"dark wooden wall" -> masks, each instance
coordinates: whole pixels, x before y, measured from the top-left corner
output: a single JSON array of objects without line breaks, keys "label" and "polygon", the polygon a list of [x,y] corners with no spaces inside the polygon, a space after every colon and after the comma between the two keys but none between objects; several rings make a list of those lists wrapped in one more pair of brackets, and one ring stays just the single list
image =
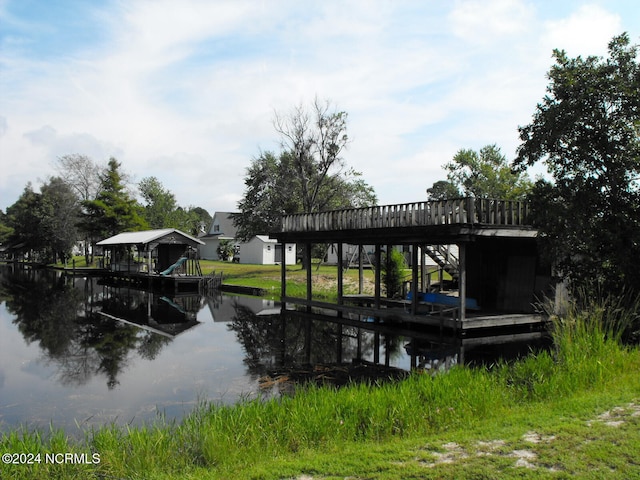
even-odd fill
[{"label": "dark wooden wall", "polygon": [[162,244],[158,246],[158,260],[156,268],[158,271],[162,271],[166,269],[170,266],[174,264],[184,253],[187,247],[186,245],[174,244]]},{"label": "dark wooden wall", "polygon": [[476,299],[483,310],[488,311],[522,313],[532,312],[537,301],[541,300],[544,294],[548,293],[551,277],[550,267],[542,264],[538,254],[536,240],[529,238],[516,238],[480,237],[467,244],[467,296]]}]

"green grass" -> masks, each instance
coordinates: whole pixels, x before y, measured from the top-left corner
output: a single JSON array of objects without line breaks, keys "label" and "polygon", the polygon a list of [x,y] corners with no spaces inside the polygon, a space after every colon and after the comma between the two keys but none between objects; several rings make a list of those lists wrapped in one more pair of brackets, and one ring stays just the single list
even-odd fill
[{"label": "green grass", "polygon": [[230,406],[204,404],[180,423],[166,424],[161,421],[141,428],[107,427],[88,432],[82,443],[67,439],[63,432],[14,432],[3,436],[0,445],[1,452],[99,452],[100,465],[0,465],[0,478],[191,478],[206,479],[249,478],[272,479],[309,477],[323,478],[640,478],[640,375],[640,350],[621,346],[615,339],[599,334],[597,312],[583,312],[569,333],[560,328],[555,332],[556,348],[511,364],[504,363],[488,368],[457,367],[444,374],[431,375],[415,373],[404,381],[353,385],[339,389],[331,387],[301,387],[295,395],[269,400],[253,400]]},{"label": "green grass", "polygon": [[[236,263],[208,260],[200,260],[201,269],[204,275],[214,272],[223,274],[223,282],[232,285],[238,285],[262,289],[267,292],[267,297],[273,299],[279,299],[281,290],[281,265],[273,265],[241,264]],[[337,266],[321,265],[314,261],[312,268],[313,299],[331,302],[337,300]],[[306,298],[307,272],[298,265],[287,266],[287,296]],[[343,287],[345,295],[359,293],[359,273],[357,268],[352,268],[343,273]],[[374,295],[375,274],[372,268],[363,269],[364,289],[365,294]],[[76,268],[82,268],[87,266],[84,256],[77,256],[73,258]],[[406,269],[403,277],[407,281],[411,279],[411,270]],[[432,282],[436,282],[438,278],[437,271],[430,273]],[[451,276],[445,272],[444,276],[445,280],[450,280]],[[66,268],[71,268],[73,261],[68,261]],[[88,266],[95,267],[98,260]],[[63,264],[56,264],[60,268],[65,267]]]},{"label": "green grass", "polygon": [[[267,291],[270,297],[276,299],[280,297],[281,274],[281,265],[261,265],[241,264],[217,261],[201,260],[201,268],[205,274],[215,271],[223,274],[223,283],[259,288]],[[314,300],[333,301],[337,300],[337,267],[330,265],[319,265],[315,262],[312,267],[312,276],[313,296]],[[286,266],[287,274],[287,296],[306,298],[307,272],[298,265]],[[343,284],[344,294],[359,294],[359,273],[357,268],[352,268],[343,273]],[[363,269],[364,289],[365,294],[373,295],[375,287],[375,273],[373,269]],[[405,270],[404,280],[411,280],[411,270]],[[431,279],[434,283],[438,278],[437,272],[431,272]],[[445,280],[451,280],[450,276],[445,272],[444,276]]]}]

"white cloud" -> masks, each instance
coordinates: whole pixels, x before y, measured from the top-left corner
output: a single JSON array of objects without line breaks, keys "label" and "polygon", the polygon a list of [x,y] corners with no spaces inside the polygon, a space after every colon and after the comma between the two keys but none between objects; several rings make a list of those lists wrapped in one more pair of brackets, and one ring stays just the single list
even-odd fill
[{"label": "white cloud", "polygon": [[424,190],[443,175],[440,167],[460,148],[476,148],[496,142],[509,157],[517,145],[517,125],[527,123],[544,91],[552,48],[566,48],[569,54],[602,53],[609,39],[620,32],[622,13],[585,3],[562,10],[540,3],[510,0],[440,2],[434,1],[328,1],[312,3],[289,1],[141,1],[103,4],[86,17],[86,28],[100,32],[92,42],[67,43],[56,54],[37,55],[37,38],[30,38],[29,17],[10,17],[14,1],[0,5],[7,26],[20,25],[2,36],[0,95],[0,209],[13,203],[26,183],[48,175],[47,166],[59,155],[82,152],[101,162],[114,155],[137,179],[155,174],[182,204],[194,204],[210,210],[233,210],[243,190],[245,168],[260,151],[278,147],[272,122],[273,110],[284,111],[301,102],[329,98],[349,114],[349,134],[353,141],[345,155],[349,164],[361,171],[384,203],[424,199]]},{"label": "white cloud", "polygon": [[505,37],[512,37],[521,36],[532,27],[533,9],[525,2],[518,0],[457,0],[449,17],[453,33],[470,44],[481,45],[490,44],[499,41],[504,41]]},{"label": "white cloud", "polygon": [[607,52],[607,46],[612,37],[623,32],[620,16],[594,4],[586,4],[581,6],[567,18],[547,21],[544,25],[544,34],[542,38],[542,45],[549,51],[556,49],[565,50],[570,57],[596,55],[604,56]]}]

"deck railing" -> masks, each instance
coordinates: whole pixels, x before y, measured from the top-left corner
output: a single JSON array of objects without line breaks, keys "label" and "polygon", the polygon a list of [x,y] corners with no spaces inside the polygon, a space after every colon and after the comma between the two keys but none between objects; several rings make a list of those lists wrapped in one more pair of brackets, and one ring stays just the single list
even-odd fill
[{"label": "deck railing", "polygon": [[411,203],[339,210],[307,214],[284,215],[282,219],[282,232],[302,232],[348,230],[461,224],[507,226],[521,226],[530,225],[529,202],[478,198],[461,198],[455,199],[417,202]]}]

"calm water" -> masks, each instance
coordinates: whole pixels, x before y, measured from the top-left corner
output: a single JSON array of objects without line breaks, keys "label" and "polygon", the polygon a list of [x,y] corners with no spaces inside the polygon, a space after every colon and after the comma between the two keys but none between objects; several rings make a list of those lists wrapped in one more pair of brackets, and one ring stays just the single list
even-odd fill
[{"label": "calm water", "polygon": [[259,395],[277,395],[290,389],[293,382],[320,378],[339,383],[350,375],[375,377],[416,368],[439,371],[458,363],[491,362],[498,356],[516,356],[528,351],[532,341],[537,345],[539,334],[506,335],[496,338],[447,339],[437,334],[394,326],[316,316],[280,315],[280,304],[259,298],[226,296],[202,297],[198,295],[171,297],[116,286],[102,285],[99,279],[66,277],[51,271],[15,271],[0,266],[0,432],[22,425],[31,428],[65,427],[71,435],[79,427],[108,424],[139,424],[162,415],[168,419],[180,419],[202,400],[228,404]]}]

